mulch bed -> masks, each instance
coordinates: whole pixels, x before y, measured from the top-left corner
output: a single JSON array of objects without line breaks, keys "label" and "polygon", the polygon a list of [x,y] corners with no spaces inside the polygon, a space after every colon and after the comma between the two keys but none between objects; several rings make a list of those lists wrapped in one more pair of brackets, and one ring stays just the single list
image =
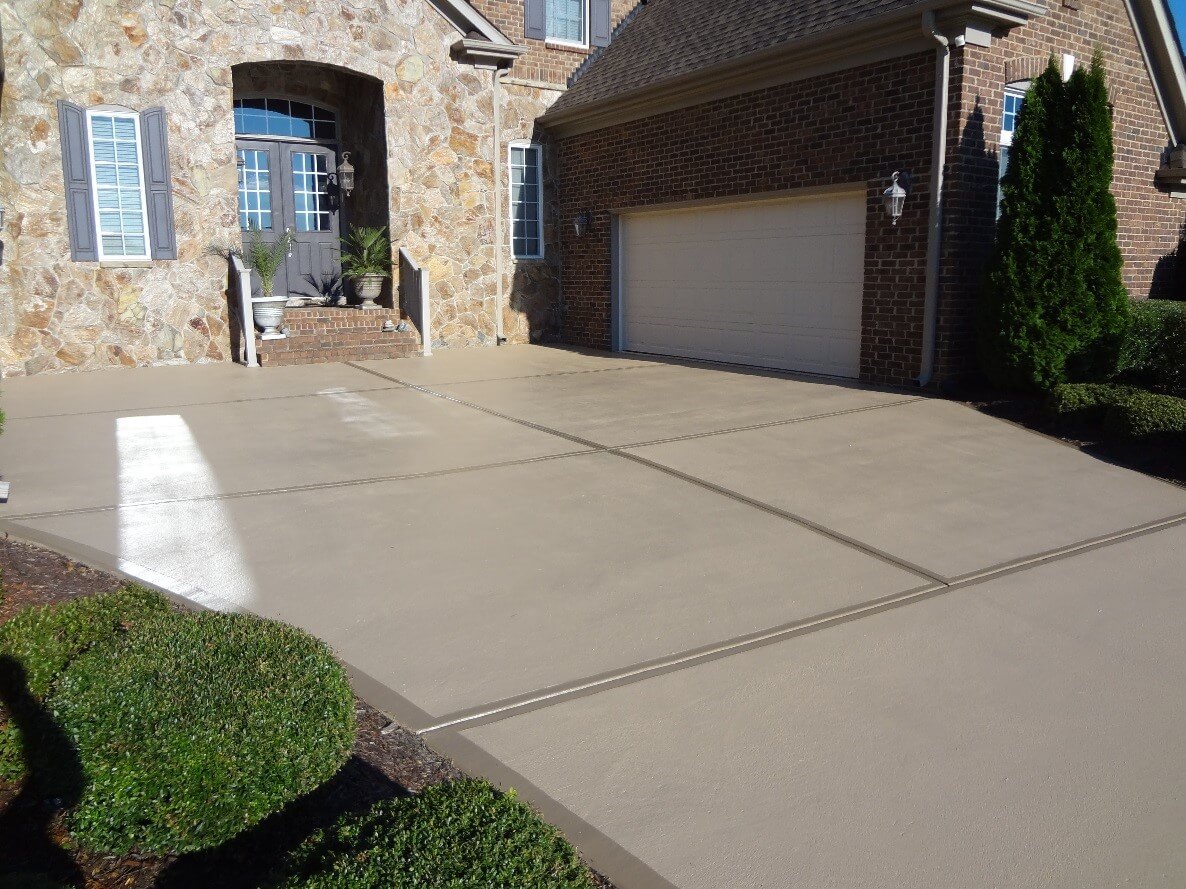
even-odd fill
[{"label": "mulch bed", "polygon": [[1111,441],[1094,436],[1091,430],[1067,428],[1056,421],[1045,407],[1042,398],[1033,397],[1005,396],[986,390],[964,390],[956,397],[983,413],[1023,426],[1033,431],[1058,439],[1096,458],[1186,487],[1186,449],[1159,443],[1148,443]]},{"label": "mulch bed", "polygon": [[[361,700],[355,699],[358,732],[352,757],[330,782],[221,847],[201,853],[168,857],[95,855],[71,848],[63,823],[63,812],[29,810],[29,817],[16,819],[18,834],[25,825],[31,836],[0,836],[0,885],[5,884],[5,874],[24,872],[54,874],[66,885],[77,885],[79,876],[87,889],[180,889],[184,887],[255,888],[287,851],[295,847],[314,830],[332,823],[343,813],[365,810],[380,800],[416,793],[433,784],[464,777],[455,764],[431,751],[417,735],[397,725]],[[51,551],[3,536],[0,543],[3,598],[0,602],[0,624],[22,609],[118,589],[123,581],[89,568]],[[0,783],[0,820],[13,824],[8,808],[17,798],[21,787]],[[597,875],[599,889],[613,889],[612,884]]]}]

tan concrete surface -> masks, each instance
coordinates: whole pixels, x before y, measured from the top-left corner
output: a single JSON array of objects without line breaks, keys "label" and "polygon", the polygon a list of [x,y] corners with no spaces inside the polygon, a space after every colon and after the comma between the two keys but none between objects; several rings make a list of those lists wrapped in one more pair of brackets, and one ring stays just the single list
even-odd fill
[{"label": "tan concrete surface", "polygon": [[631,372],[625,380],[620,373],[594,373],[542,376],[434,387],[441,392],[516,418],[524,419],[604,445],[618,446],[898,403],[913,396],[897,392],[885,392],[837,382],[796,379],[762,372],[671,364],[652,366],[644,372]]},{"label": "tan concrete surface", "polygon": [[393,388],[395,384],[385,380],[360,374],[355,369],[339,364],[327,364],[257,369],[226,363],[120,369],[5,379],[0,387],[0,407],[9,419],[102,411],[128,411],[170,408],[192,404],[226,403],[245,399],[278,398],[314,394],[323,390],[341,389],[359,391]]},{"label": "tan concrete surface", "polygon": [[[110,411],[12,421],[0,440],[0,465],[13,485],[9,514],[114,505],[168,498],[205,496],[442,471],[558,454],[581,449],[569,442],[406,387],[361,392],[343,387],[323,389],[316,394],[140,411]],[[366,381],[367,376],[351,368],[353,382]]]},{"label": "tan concrete surface", "polygon": [[31,520],[27,525],[91,546],[197,585],[246,609],[302,625],[334,645],[345,659],[438,716],[920,586],[924,580],[788,522],[615,457],[599,454],[506,468],[371,485],[208,502],[172,504]]},{"label": "tan concrete surface", "polygon": [[1186,529],[1178,527],[803,637],[474,729],[464,734],[683,889],[907,887],[911,889],[1089,889],[1122,886],[1173,889],[1186,885],[1186,802],[1180,764],[1186,752],[1186,665],[1181,652],[1186,629]]},{"label": "tan concrete surface", "polygon": [[899,407],[821,419],[803,423],[639,448],[638,455],[795,513],[949,578],[1186,512],[1186,490],[1116,467],[1066,446],[948,401],[926,400]]},{"label": "tan concrete surface", "polygon": [[[1,401],[11,419],[0,441],[0,472],[13,486],[0,526],[213,606],[246,609],[302,625],[334,645],[388,709],[492,778],[520,784],[625,889],[662,886],[931,887],[1179,886],[1186,882],[1182,781],[1186,524],[1092,549],[1090,541],[1186,512],[1186,491],[1116,467],[949,402],[767,374],[541,347],[451,351],[429,359],[255,370],[221,365],[6,380]],[[948,577],[984,572],[1058,546],[1061,558],[950,591],[908,563]],[[612,445],[694,436],[621,452]],[[389,383],[375,372],[441,393],[443,397]],[[569,435],[599,442],[582,454]],[[885,596],[913,598],[886,612]],[[780,640],[754,649],[754,635]]]},{"label": "tan concrete surface", "polygon": [[435,386],[468,382],[550,375],[664,366],[659,360],[636,356],[565,347],[527,346],[514,345],[505,347],[450,349],[438,350],[429,358],[375,360],[358,362],[359,366],[394,377],[413,385]]}]

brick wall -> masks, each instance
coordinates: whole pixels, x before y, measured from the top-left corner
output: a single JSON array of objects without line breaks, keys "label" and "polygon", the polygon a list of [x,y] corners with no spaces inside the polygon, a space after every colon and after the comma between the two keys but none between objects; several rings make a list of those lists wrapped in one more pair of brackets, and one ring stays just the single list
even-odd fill
[{"label": "brick wall", "polygon": [[[610,347],[611,211],[682,201],[731,197],[817,186],[865,183],[868,193],[861,377],[872,382],[906,383],[918,374],[921,350],[934,76],[933,54],[928,52],[720,100],[564,139],[558,145],[565,337],[572,343],[599,348]],[[915,185],[898,227],[891,226],[880,204],[880,195],[894,169],[912,172]],[[592,226],[585,238],[576,238],[567,222],[586,207],[594,212]]]},{"label": "brick wall", "polygon": [[[551,84],[566,85],[569,77],[586,59],[592,51],[547,44],[543,41],[526,39],[524,35],[524,0],[471,0],[473,7],[493,24],[504,34],[515,42],[528,47],[528,51],[515,63],[511,77],[516,79],[533,80]],[[615,27],[637,3],[637,0],[612,0],[611,10],[612,20]]]},{"label": "brick wall", "polygon": [[1170,138],[1122,0],[1082,0],[1081,9],[1074,10],[1055,1],[1047,14],[995,41],[991,48],[969,47],[953,51],[952,103],[942,283],[938,342],[938,373],[953,378],[974,369],[974,337],[976,305],[994,233],[996,180],[1004,85],[1010,80],[1040,71],[1051,54],[1073,53],[1079,62],[1087,64],[1096,45],[1102,49],[1114,103],[1115,176],[1113,189],[1118,205],[1119,241],[1125,260],[1124,278],[1132,297],[1163,297],[1171,295],[1172,267],[1164,258],[1175,249],[1186,217],[1186,205],[1154,187],[1153,177]]}]

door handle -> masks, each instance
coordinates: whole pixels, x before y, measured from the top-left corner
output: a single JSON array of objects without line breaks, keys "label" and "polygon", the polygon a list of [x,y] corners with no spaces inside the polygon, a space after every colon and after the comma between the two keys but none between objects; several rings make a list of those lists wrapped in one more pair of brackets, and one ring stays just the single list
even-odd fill
[{"label": "door handle", "polygon": [[[294,233],[291,226],[286,226],[285,230],[285,234],[290,237],[289,244],[292,244],[291,238]],[[287,258],[292,258],[293,254],[291,248],[287,254]]]}]

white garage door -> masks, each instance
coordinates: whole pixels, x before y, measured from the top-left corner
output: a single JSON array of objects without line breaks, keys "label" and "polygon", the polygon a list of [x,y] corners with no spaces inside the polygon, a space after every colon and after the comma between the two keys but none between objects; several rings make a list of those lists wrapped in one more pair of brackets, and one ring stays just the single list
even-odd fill
[{"label": "white garage door", "polygon": [[847,194],[623,216],[620,233],[620,349],[851,377],[859,374],[866,206],[865,194]]}]

